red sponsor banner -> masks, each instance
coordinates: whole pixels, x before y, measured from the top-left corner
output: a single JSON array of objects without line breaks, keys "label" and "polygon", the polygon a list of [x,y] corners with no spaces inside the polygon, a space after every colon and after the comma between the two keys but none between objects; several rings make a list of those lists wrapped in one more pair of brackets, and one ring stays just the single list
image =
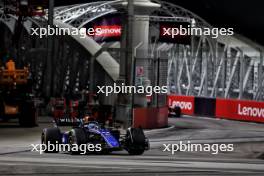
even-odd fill
[{"label": "red sponsor banner", "polygon": [[181,108],[181,112],[184,114],[193,115],[194,113],[194,99],[196,99],[192,96],[184,96],[172,95],[168,95],[167,101],[168,99],[168,106],[171,108],[175,108],[173,107],[177,106]]},{"label": "red sponsor banner", "polygon": [[100,26],[94,26],[94,32],[95,30],[94,36],[99,37],[120,37],[121,35],[121,26],[117,25],[104,25]]},{"label": "red sponsor banner", "polygon": [[264,102],[249,101],[243,100],[238,100],[216,99],[216,117],[221,118],[246,121],[260,122],[264,122]]}]

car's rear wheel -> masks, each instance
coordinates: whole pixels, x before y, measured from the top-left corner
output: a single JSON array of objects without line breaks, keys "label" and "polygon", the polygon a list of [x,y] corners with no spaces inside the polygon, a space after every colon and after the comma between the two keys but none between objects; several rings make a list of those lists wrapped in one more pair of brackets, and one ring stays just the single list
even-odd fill
[{"label": "car's rear wheel", "polygon": [[128,153],[131,155],[140,155],[144,153],[146,145],[146,138],[142,129],[140,128],[130,128],[127,130],[126,139],[125,149],[129,152]]},{"label": "car's rear wheel", "polygon": [[56,146],[56,145],[61,144],[61,133],[59,129],[60,128],[45,128],[42,133],[41,138],[41,142],[44,146],[45,145],[44,149],[41,149],[46,153],[55,153],[59,152],[57,147]]},{"label": "car's rear wheel", "polygon": [[87,151],[84,151],[86,149],[87,150],[87,146],[80,148],[82,144],[86,144],[87,142],[86,134],[84,130],[80,128],[75,128],[73,129],[72,129],[69,135],[69,143],[71,147],[71,149],[70,153],[73,154],[82,154],[80,153],[85,154],[83,153]]}]

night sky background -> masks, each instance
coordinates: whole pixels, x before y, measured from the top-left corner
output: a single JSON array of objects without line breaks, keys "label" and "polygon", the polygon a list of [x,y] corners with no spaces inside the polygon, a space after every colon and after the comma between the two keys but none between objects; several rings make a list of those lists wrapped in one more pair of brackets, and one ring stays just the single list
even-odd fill
[{"label": "night sky background", "polygon": [[[258,43],[264,45],[264,1],[262,0],[165,0],[170,2],[181,6],[195,13],[204,19],[211,24],[216,27],[233,27],[236,32],[245,36]],[[87,2],[92,2],[89,0],[69,0],[71,1],[63,0],[55,0],[56,5],[60,5],[73,4]]]}]

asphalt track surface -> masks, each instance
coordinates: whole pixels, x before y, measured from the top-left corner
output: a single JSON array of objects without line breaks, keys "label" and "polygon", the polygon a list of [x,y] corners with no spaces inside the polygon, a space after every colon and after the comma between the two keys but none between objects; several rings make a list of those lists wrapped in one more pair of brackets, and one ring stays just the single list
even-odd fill
[{"label": "asphalt track surface", "polygon": [[[35,128],[21,128],[17,126],[15,122],[4,123],[0,124],[0,175],[78,175],[125,175],[137,175],[199,175],[203,176],[208,175],[264,175],[264,161],[262,161],[264,148],[264,124],[259,124],[243,122],[194,117],[186,117],[179,118],[169,118],[170,128],[164,129],[147,131],[146,133],[150,140],[151,149],[140,156],[129,156],[126,151],[116,152],[106,155],[97,154],[73,155],[66,153],[51,154],[51,153],[40,154],[31,150],[30,144],[36,144],[40,143],[40,135],[42,128],[52,126],[49,119],[44,117],[40,119],[40,126]],[[215,155],[208,152],[177,152],[172,155],[169,151],[164,152],[163,144],[176,144],[182,141],[190,140],[193,143],[207,143],[211,144],[218,143],[234,143],[234,152],[221,152]]]}]

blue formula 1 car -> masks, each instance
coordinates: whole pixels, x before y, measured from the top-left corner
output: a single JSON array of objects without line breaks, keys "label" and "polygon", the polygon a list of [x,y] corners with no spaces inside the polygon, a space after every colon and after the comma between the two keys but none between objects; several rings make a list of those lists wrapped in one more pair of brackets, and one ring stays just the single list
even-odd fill
[{"label": "blue formula 1 car", "polygon": [[[90,152],[94,152],[106,154],[115,151],[125,150],[131,155],[140,155],[144,153],[144,151],[149,149],[149,141],[145,136],[143,130],[140,128],[128,128],[125,135],[120,135],[120,131],[116,129],[105,128],[101,126],[98,122],[94,121],[89,121],[91,122],[85,123],[81,122],[79,126],[74,127],[69,131],[63,132],[57,127],[49,128],[45,128],[42,133],[41,137],[41,141],[43,145],[57,144],[61,144],[68,145],[69,149],[68,149],[71,154],[83,154],[79,147],[85,145]],[[51,152],[55,153],[61,151],[57,148],[52,148],[52,150],[47,150],[49,149],[45,147],[44,152]]]}]

